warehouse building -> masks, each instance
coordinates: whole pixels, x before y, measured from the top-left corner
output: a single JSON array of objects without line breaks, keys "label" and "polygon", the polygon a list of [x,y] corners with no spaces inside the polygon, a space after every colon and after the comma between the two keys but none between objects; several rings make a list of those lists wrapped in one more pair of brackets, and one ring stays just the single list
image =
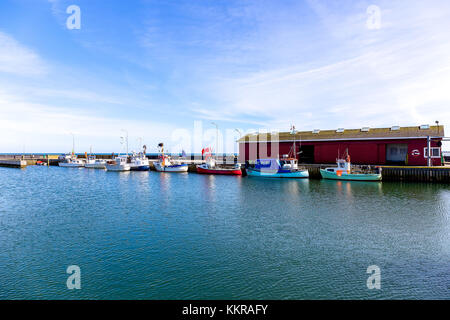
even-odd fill
[{"label": "warehouse building", "polygon": [[[427,125],[407,127],[394,126],[389,128],[370,128],[350,129],[340,128],[336,130],[324,130],[280,132],[248,134],[239,139],[239,162],[252,161],[265,158],[278,158],[287,155],[296,155],[300,163],[327,164],[336,162],[336,158],[345,156],[347,151],[351,158],[351,162],[355,164],[424,166],[429,165],[437,166],[442,164],[442,140],[444,136],[444,127],[440,125],[433,126]],[[430,148],[430,156],[427,155]]]}]

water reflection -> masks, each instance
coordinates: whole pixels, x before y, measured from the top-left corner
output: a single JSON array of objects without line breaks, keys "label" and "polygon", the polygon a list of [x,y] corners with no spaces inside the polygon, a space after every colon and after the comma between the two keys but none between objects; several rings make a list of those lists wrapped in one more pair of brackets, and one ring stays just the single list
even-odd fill
[{"label": "water reflection", "polygon": [[205,198],[210,202],[216,200],[216,180],[218,177],[214,175],[203,175],[202,178],[202,193]]},{"label": "water reflection", "polygon": [[[380,264],[389,279],[377,297],[388,299],[447,298],[449,285],[450,211],[450,185],[441,185],[304,180],[292,180],[149,172],[111,173],[96,171],[30,167],[25,171],[0,169],[0,260],[1,298],[73,298],[73,294],[59,284],[65,281],[64,275],[42,287],[33,277],[45,278],[52,272],[73,261],[90,271],[90,285],[78,293],[80,298],[121,299],[284,299],[319,299],[323,298],[366,299],[374,296],[360,280],[369,264]],[[115,274],[115,281],[111,284],[110,275]],[[104,273],[105,267],[112,272]]]},{"label": "water reflection", "polygon": [[333,193],[337,195],[342,198],[349,200],[353,199],[355,195],[361,196],[362,195],[369,195],[372,197],[377,194],[382,196],[382,183],[378,182],[356,181],[346,181],[322,179],[320,183],[328,192]]}]

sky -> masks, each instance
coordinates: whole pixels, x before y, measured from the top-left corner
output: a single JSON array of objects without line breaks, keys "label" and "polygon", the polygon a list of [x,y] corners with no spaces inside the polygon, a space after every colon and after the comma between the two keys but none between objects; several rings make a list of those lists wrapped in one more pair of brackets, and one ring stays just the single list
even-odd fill
[{"label": "sky", "polygon": [[[287,131],[293,123],[297,130],[403,126],[440,123],[446,126],[450,119],[450,0],[417,1],[273,0],[140,0],[118,1],[94,0],[1,0],[0,5],[0,152],[70,152],[75,139],[75,152],[117,152],[125,149],[120,137],[128,135],[129,149],[138,149],[142,141],[154,153],[159,142],[164,142],[170,152],[199,152],[203,146],[215,145],[216,124],[219,130],[219,151],[233,152],[237,150],[235,140],[243,133],[274,130]],[[80,16],[74,20],[73,11],[67,9],[74,5],[80,9]]]}]

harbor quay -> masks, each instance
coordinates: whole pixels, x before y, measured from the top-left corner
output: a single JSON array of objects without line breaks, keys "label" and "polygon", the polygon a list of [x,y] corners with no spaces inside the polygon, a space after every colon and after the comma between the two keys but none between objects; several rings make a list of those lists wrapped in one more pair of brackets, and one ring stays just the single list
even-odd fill
[{"label": "harbor quay", "polygon": [[[444,156],[445,165],[428,167],[426,166],[404,166],[382,165],[374,165],[372,166],[381,168],[382,180],[387,181],[429,182],[434,183],[450,183],[450,159]],[[24,168],[30,165],[35,165],[42,163],[52,166],[58,166],[59,162],[58,155],[36,154],[31,155],[11,154],[2,154],[0,157],[0,167]],[[184,163],[188,164],[188,172],[196,173],[198,165],[205,163],[201,156],[189,155],[181,160]],[[308,171],[310,179],[322,179],[319,169],[325,169],[330,164],[302,164]],[[154,164],[158,161],[156,155],[152,154],[148,154],[150,165],[150,170],[156,171]],[[226,164],[232,163],[233,159],[232,155],[220,157],[218,162]],[[93,154],[98,159],[113,160],[113,154]],[[246,176],[245,166],[253,166],[255,161],[247,161],[247,163],[242,163],[242,175]],[[85,153],[76,155],[81,159],[86,158]],[[356,168],[362,168],[366,165],[355,165]]]},{"label": "harbor quay", "polygon": [[[449,140],[444,133],[444,127],[437,122],[435,126],[421,125],[406,127],[394,126],[387,128],[375,128],[365,127],[358,129],[339,128],[335,130],[327,130],[297,131],[293,125],[290,132],[252,133],[244,135],[238,140],[239,154],[212,153],[212,148],[204,148],[201,154],[178,154],[164,153],[164,143],[158,145],[159,153],[147,153],[145,144],[141,152],[128,154],[128,144],[126,154],[107,153],[75,153],[63,155],[57,154],[0,154],[0,166],[22,168],[32,165],[83,167],[86,162],[86,168],[108,169],[118,171],[131,170],[129,164],[136,162],[134,170],[145,170],[206,173],[207,174],[233,174],[265,177],[349,180],[400,181],[446,183],[450,182],[450,155],[442,150],[442,143]],[[338,165],[330,168],[330,164]]]}]

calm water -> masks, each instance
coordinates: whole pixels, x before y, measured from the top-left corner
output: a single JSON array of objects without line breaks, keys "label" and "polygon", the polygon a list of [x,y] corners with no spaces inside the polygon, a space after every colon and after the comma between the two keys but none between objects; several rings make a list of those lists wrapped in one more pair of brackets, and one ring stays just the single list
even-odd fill
[{"label": "calm water", "polygon": [[[295,299],[450,298],[450,185],[282,180],[144,172],[118,173],[81,169],[29,167],[23,170],[0,168],[0,299],[55,299]],[[81,290],[68,290],[66,269],[70,264],[81,267]],[[368,290],[366,268],[375,264],[381,268],[381,290]]]}]

